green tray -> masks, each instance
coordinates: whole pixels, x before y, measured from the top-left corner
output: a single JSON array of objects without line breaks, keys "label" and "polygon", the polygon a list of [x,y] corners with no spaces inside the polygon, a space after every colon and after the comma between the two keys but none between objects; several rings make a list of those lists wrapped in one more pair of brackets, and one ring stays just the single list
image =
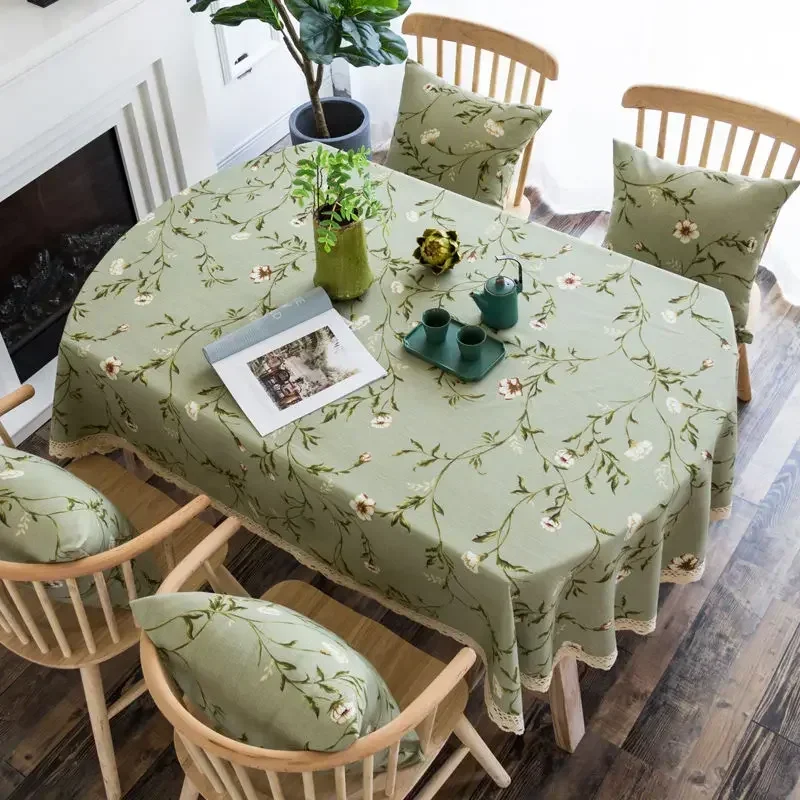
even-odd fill
[{"label": "green tray", "polygon": [[505,346],[502,342],[488,335],[479,359],[475,361],[466,361],[461,358],[457,340],[458,332],[465,324],[455,319],[451,319],[445,341],[440,344],[432,344],[428,342],[421,322],[403,338],[404,348],[410,353],[434,365],[466,382],[473,382],[481,379],[505,357]]}]

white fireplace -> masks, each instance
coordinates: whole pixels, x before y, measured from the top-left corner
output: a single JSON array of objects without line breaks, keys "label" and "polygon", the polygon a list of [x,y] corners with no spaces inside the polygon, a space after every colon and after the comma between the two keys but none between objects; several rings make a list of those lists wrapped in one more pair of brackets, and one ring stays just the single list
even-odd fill
[{"label": "white fireplace", "polygon": [[[0,204],[107,131],[112,131],[117,140],[135,216],[140,218],[178,191],[215,171],[202,89],[195,56],[189,10],[183,0],[61,0],[44,10],[23,0],[0,0]],[[50,417],[56,366],[54,357],[27,380],[36,388],[36,397],[3,419],[15,441],[23,439]],[[21,384],[6,345],[0,337],[0,393],[6,393]]]}]

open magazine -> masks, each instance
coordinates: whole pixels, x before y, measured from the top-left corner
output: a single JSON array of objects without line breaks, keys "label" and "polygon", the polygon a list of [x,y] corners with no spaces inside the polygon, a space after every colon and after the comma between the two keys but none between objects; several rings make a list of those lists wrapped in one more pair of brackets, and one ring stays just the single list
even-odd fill
[{"label": "open magazine", "polygon": [[262,436],[323,407],[384,376],[386,372],[368,352],[335,309],[324,289],[316,288],[310,292],[204,347],[203,352],[245,414]]}]

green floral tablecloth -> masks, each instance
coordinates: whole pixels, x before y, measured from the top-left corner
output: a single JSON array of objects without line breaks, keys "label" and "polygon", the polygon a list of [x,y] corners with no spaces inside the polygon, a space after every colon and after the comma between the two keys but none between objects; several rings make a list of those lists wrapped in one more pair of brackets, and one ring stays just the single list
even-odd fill
[{"label": "green floral tablecloth", "polygon": [[[567,655],[606,669],[616,660],[615,630],[651,631],[655,627],[659,581],[697,581],[703,572],[710,520],[729,513],[736,441],[736,351],[731,313],[722,293],[376,166],[384,212],[367,234],[376,282],[362,300],[339,306],[361,340],[388,371],[387,377],[263,439],[251,427],[202,355],[201,346],[311,288],[314,262],[310,222],[288,197],[297,150],[289,149],[217,175],[181,193],[135,226],[96,268],[75,304],[61,346],[50,450],[61,457],[126,447],[180,486],[210,494],[219,509],[242,516],[245,524],[313,568],[477,649],[488,665],[485,699],[492,717],[503,729],[522,732],[521,687],[547,690],[554,662]],[[509,357],[477,384],[463,384],[404,353],[401,340],[427,307],[441,303],[465,322],[480,318],[468,293],[496,271],[495,254],[518,254],[526,267],[519,325],[503,333]],[[458,228],[464,260],[438,279],[410,259],[417,235],[430,226]]]}]

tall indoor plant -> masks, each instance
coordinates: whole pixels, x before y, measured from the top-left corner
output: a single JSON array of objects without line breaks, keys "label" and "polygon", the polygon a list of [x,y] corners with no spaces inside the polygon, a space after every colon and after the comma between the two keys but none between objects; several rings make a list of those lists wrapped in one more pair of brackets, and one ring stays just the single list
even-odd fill
[{"label": "tall indoor plant", "polygon": [[309,157],[298,159],[291,196],[302,206],[310,205],[313,219],[316,259],[315,285],[322,286],[333,300],[349,300],[360,296],[371,286],[373,275],[369,266],[364,221],[376,215],[380,209],[368,171],[368,152],[363,148],[357,151],[338,151],[319,147]]},{"label": "tall indoor plant", "polygon": [[[238,4],[216,10],[212,16],[212,23],[223,25],[238,25],[247,20],[259,20],[279,31],[290,54],[302,71],[307,86],[317,139],[332,139],[324,108],[325,102],[319,96],[325,66],[330,64],[335,57],[341,57],[355,67],[394,64],[404,61],[408,54],[403,37],[389,28],[391,20],[404,14],[410,6],[410,0],[247,0]],[[189,0],[193,12],[205,11],[214,0]]]}]

